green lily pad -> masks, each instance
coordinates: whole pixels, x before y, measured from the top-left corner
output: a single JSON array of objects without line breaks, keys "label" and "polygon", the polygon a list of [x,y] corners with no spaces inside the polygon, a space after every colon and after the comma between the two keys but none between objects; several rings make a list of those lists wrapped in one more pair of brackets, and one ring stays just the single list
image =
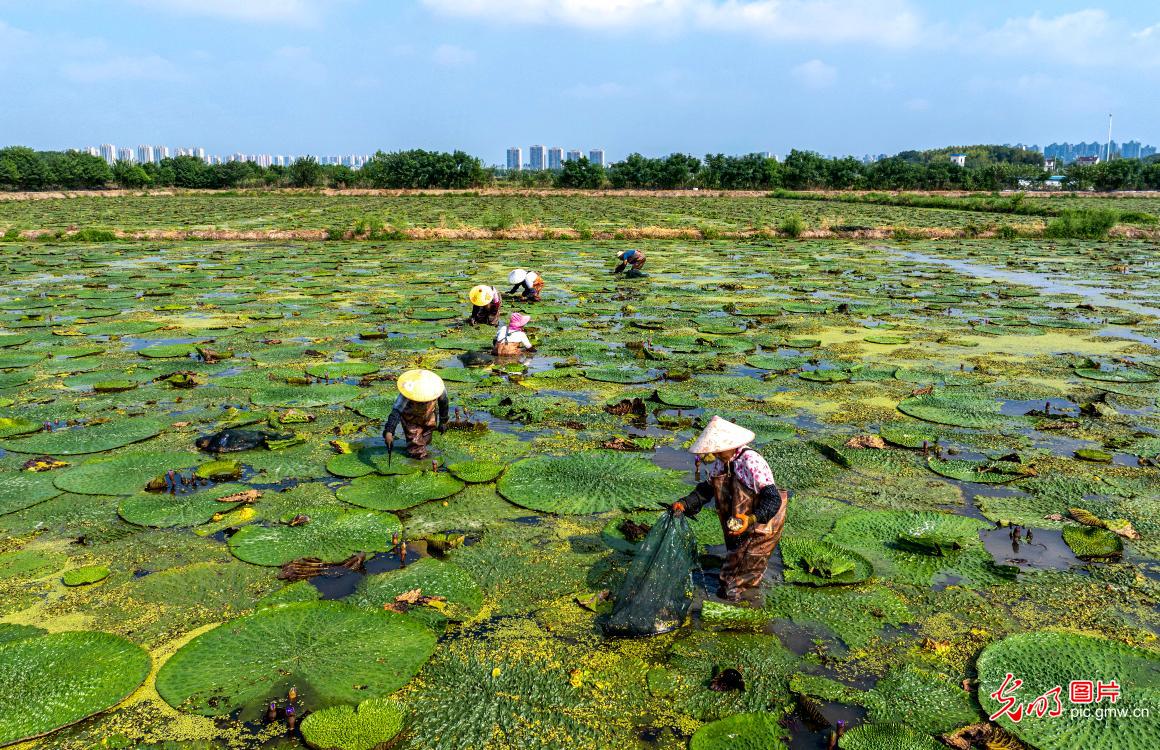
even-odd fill
[{"label": "green lily pad", "polygon": [[478,460],[472,460],[449,464],[447,468],[455,477],[467,483],[483,483],[495,481],[503,472],[507,465],[501,462]]},{"label": "green lily pad", "polygon": [[839,746],[840,750],[945,750],[945,746],[935,740],[930,736],[900,724],[865,724],[853,728],[842,737]]},{"label": "green lily pad", "polygon": [[361,702],[356,708],[349,705],[338,705],[312,712],[302,721],[301,730],[303,738],[309,746],[318,750],[374,750],[387,747],[404,728],[406,712],[401,704],[387,698],[377,698]]},{"label": "green lily pad", "polygon": [[67,559],[63,554],[41,549],[21,549],[8,552],[0,553],[0,580],[13,577],[36,578],[57,571],[66,563]]},{"label": "green lily pad", "polygon": [[246,486],[233,484],[220,484],[210,488],[184,494],[171,495],[163,492],[140,492],[121,501],[117,513],[126,521],[136,525],[161,528],[198,526],[211,520],[215,514],[228,512],[236,508],[235,504],[218,502],[218,498],[246,491]]},{"label": "green lily pad", "polygon": [[336,494],[340,500],[356,505],[377,510],[403,510],[433,500],[449,497],[463,489],[464,483],[447,472],[420,471],[404,475],[384,476],[374,475],[357,478],[349,486],[340,488]]},{"label": "green lily pad", "polygon": [[0,746],[41,736],[113,707],[131,694],[148,676],[151,666],[150,655],[140,647],[117,635],[95,632],[61,632],[18,639],[0,645],[0,738]]},{"label": "green lily pad", "polygon": [[738,714],[706,724],[698,729],[691,738],[688,750],[782,750],[786,747],[783,740],[787,733],[778,722],[778,715],[770,712],[755,712]]},{"label": "green lily pad", "polygon": [[944,392],[938,392],[909,398],[900,402],[897,408],[905,414],[928,422],[953,426],[987,429],[997,428],[1002,425],[1003,419],[999,411],[999,404],[993,400],[974,396]]},{"label": "green lily pad", "polygon": [[77,466],[53,474],[55,484],[58,489],[76,494],[89,495],[127,495],[142,491],[149,480],[169,470],[183,471],[198,463],[201,457],[196,454],[177,452],[136,452],[109,457],[92,458]]},{"label": "green lily pad", "polygon": [[38,431],[43,427],[42,423],[22,417],[17,416],[15,417],[0,417],[0,438],[4,438],[22,435]]},{"label": "green lily pad", "polygon": [[308,408],[339,404],[353,400],[364,392],[357,386],[342,383],[301,386],[278,386],[252,391],[250,399],[255,406],[293,408]]},{"label": "green lily pad", "polygon": [[427,460],[417,460],[409,458],[401,446],[394,447],[394,455],[388,459],[388,452],[385,446],[378,447],[365,447],[351,453],[336,455],[327,461],[326,470],[335,476],[351,478],[361,477],[374,473],[389,475],[411,474],[431,465]]},{"label": "green lily pad", "polygon": [[460,621],[469,619],[481,610],[485,595],[471,575],[455,564],[431,558],[423,558],[405,568],[385,573],[368,576],[363,579],[349,601],[356,606],[377,609],[394,602],[397,596],[418,589],[423,596],[442,597],[446,600],[436,606],[419,605],[408,610],[407,614],[417,617],[437,629],[442,622],[448,620]]},{"label": "green lily pad", "polygon": [[[1003,706],[993,695],[1003,684],[1008,673],[1024,682],[1017,690],[1009,684],[1006,693],[1023,705],[1057,687],[1062,687],[1063,715],[1039,717],[1025,712],[1018,723],[1005,714],[996,720],[1000,726],[1028,744],[1042,750],[1147,750],[1155,745],[1160,714],[1160,653],[1092,635],[1052,630],[1043,630],[1012,635],[987,647],[976,661],[979,677],[978,697],[985,714],[995,714]],[[1121,692],[1114,707],[1138,718],[1074,714],[1067,709],[1069,684],[1074,680],[1116,682]]]},{"label": "green lily pad", "polygon": [[1160,380],[1159,376],[1144,370],[1121,368],[1106,369],[1092,368],[1076,368],[1075,372],[1080,378],[1117,383],[1145,383]]},{"label": "green lily pad", "polygon": [[1077,557],[1084,560],[1105,560],[1119,558],[1123,552],[1123,542],[1120,536],[1106,529],[1094,527],[1068,525],[1063,528],[1062,535],[1064,541]]},{"label": "green lily pad", "polygon": [[79,455],[102,452],[150,439],[161,433],[166,426],[166,422],[146,417],[115,419],[109,422],[92,426],[80,426],[48,432],[43,432],[27,437],[0,441],[0,448],[17,453],[32,453],[59,456]]},{"label": "green lily pad", "polygon": [[139,356],[152,359],[181,358],[188,357],[196,350],[193,344],[162,344],[145,347],[136,351]]},{"label": "green lily pad", "polygon": [[229,622],[198,636],[178,650],[159,670],[156,690],[174,708],[208,716],[224,716],[241,709],[243,718],[257,718],[270,700],[282,698],[293,685],[303,703],[315,710],[387,696],[407,683],[429,658],[435,648],[436,636],[418,620],[391,611],[359,609],[342,603],[325,601],[288,604],[267,608]]},{"label": "green lily pad", "polygon": [[[285,523],[267,526],[247,525],[229,538],[229,546],[232,553],[241,560],[258,565],[279,566],[297,559],[311,557],[328,562],[340,562],[359,552],[382,552],[391,549],[393,535],[403,530],[398,518],[392,514],[363,510],[335,508],[315,508],[298,511],[310,517],[310,522],[294,527]],[[284,518],[288,522],[297,512]]]},{"label": "green lily pad", "polygon": [[102,565],[90,565],[66,571],[62,577],[62,581],[66,586],[73,587],[93,584],[102,581],[110,575],[110,570],[106,567]]},{"label": "green lily pad", "polygon": [[27,508],[49,500],[61,494],[61,490],[55,487],[51,472],[34,473],[21,471],[0,474],[0,516]]},{"label": "green lily pad", "polygon": [[862,338],[865,342],[882,345],[899,345],[909,343],[910,339],[904,336],[887,334],[873,334]]},{"label": "green lily pad", "polygon": [[825,541],[807,538],[786,537],[779,543],[784,564],[784,577],[787,582],[818,586],[849,584],[864,581],[872,575],[873,567],[865,557],[853,551]]},{"label": "green lily pad", "polygon": [[911,424],[902,424],[888,423],[882,425],[878,434],[887,442],[897,446],[914,449],[922,448],[924,444],[931,446],[937,444],[939,437],[935,431],[925,425],[917,423]]},{"label": "green lily pad", "polygon": [[644,370],[632,367],[603,366],[584,369],[584,376],[593,381],[627,384],[638,384],[653,381],[660,377],[660,372],[653,370]]},{"label": "green lily pad", "polygon": [[1004,466],[1005,462],[974,461],[959,459],[940,459],[932,455],[927,458],[927,466],[935,473],[943,476],[961,481],[994,484],[1000,484],[1026,477],[1026,473],[1018,470],[1020,465],[1014,464],[1009,467]]},{"label": "green lily pad", "polygon": [[609,451],[595,451],[560,457],[539,456],[522,460],[512,465],[498,483],[498,490],[508,501],[533,510],[561,514],[582,514],[654,507],[659,503],[670,503],[687,493],[689,488],[680,479],[682,473],[659,468],[649,461]]}]

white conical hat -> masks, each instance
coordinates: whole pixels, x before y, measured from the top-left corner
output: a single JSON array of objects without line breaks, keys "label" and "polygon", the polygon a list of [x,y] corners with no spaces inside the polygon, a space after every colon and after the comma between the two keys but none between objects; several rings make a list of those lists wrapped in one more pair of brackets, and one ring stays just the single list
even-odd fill
[{"label": "white conical hat", "polygon": [[529,271],[526,275],[525,279],[527,283],[532,284],[536,282],[539,277],[537,273]]},{"label": "white conical hat", "polygon": [[745,428],[730,422],[718,416],[713,416],[708,424],[691,447],[690,452],[696,454],[708,454],[743,447],[755,439],[755,433]]},{"label": "white conical hat", "polygon": [[508,277],[508,283],[515,285],[524,282],[528,274],[526,270],[522,269],[517,269],[512,271],[511,271]]},{"label": "white conical hat", "polygon": [[443,380],[435,373],[428,370],[418,369],[404,372],[397,380],[397,388],[402,395],[411,401],[424,403],[434,401],[444,393],[445,387]]}]

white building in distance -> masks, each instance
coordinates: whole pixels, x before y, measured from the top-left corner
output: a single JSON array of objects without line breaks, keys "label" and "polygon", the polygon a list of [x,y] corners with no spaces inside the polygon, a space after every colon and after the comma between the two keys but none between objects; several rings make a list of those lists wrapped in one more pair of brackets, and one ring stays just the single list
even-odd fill
[{"label": "white building in distance", "polygon": [[122,147],[117,150],[117,157],[116,161],[121,162],[130,163],[130,164],[134,162],[134,157],[133,150],[128,147]]},{"label": "white building in distance", "polygon": [[553,170],[558,170],[562,168],[563,158],[563,149],[560,147],[552,147],[548,149],[548,169]]},{"label": "white building in distance", "polygon": [[959,153],[949,154],[951,162],[960,167],[965,167],[967,156],[966,154]]},{"label": "white building in distance", "polygon": [[532,145],[529,150],[529,166],[532,171],[541,171],[547,168],[546,157],[546,147],[543,145]]},{"label": "white building in distance", "polygon": [[567,152],[566,157],[566,161],[572,162],[573,161],[579,161],[582,157],[582,152],[577,149],[572,149]]},{"label": "white building in distance", "polygon": [[139,145],[137,148],[137,162],[141,164],[152,163],[154,160],[154,150],[152,145]]},{"label": "white building in distance", "polygon": [[598,164],[602,167],[606,166],[605,153],[603,149],[593,149],[589,151],[589,161],[594,164]]},{"label": "white building in distance", "polygon": [[116,147],[112,144],[102,144],[99,148],[99,156],[111,165],[116,161]]}]

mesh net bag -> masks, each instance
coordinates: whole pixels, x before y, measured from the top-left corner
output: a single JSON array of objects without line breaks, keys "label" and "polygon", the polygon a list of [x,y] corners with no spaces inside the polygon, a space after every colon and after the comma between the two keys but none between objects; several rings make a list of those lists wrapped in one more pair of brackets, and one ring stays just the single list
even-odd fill
[{"label": "mesh net bag", "polygon": [[697,561],[697,544],[695,536],[685,516],[676,516],[670,511],[663,514],[639,546],[624,582],[615,599],[613,610],[603,628],[610,634],[640,636],[658,634],[677,628],[682,624],[692,601],[693,586],[691,575]]}]

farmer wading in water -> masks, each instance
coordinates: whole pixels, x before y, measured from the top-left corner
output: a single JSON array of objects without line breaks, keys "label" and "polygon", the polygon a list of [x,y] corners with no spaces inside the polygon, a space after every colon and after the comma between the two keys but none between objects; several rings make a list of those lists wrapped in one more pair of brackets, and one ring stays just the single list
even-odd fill
[{"label": "farmer wading in water", "polygon": [[497,325],[499,321],[501,304],[501,295],[494,287],[483,285],[477,285],[471,289],[468,296],[472,306],[471,314],[467,321],[468,325]]},{"label": "farmer wading in water", "polygon": [[717,468],[711,472],[709,479],[699,483],[694,491],[672,506],[673,512],[695,516],[707,503],[715,501],[718,516],[725,532],[727,559],[721,570],[718,596],[729,601],[739,601],[744,592],[759,587],[765,572],[769,559],[781,536],[786,518],[786,497],[777,487],[771,470],[765,459],[749,445],[756,434],[715,415],[689,450],[700,457],[712,454],[717,460]]},{"label": "farmer wading in water", "polygon": [[617,253],[617,258],[620,262],[613,271],[613,274],[618,274],[625,271],[626,268],[630,268],[627,276],[639,276],[646,261],[645,253],[641,250],[629,249]]},{"label": "farmer wading in water", "polygon": [[545,283],[538,273],[521,269],[515,269],[508,275],[508,283],[513,285],[508,293],[512,295],[519,293],[525,302],[539,302],[541,298],[541,293]]},{"label": "farmer wading in water", "polygon": [[445,432],[448,420],[449,402],[442,379],[436,374],[428,370],[417,369],[405,372],[398,378],[397,387],[400,393],[385,425],[383,436],[389,451],[393,445],[395,428],[401,421],[407,444],[407,453],[411,458],[422,459],[428,457],[427,449],[435,429]]},{"label": "farmer wading in water", "polygon": [[510,316],[507,324],[498,327],[493,344],[492,353],[496,356],[515,356],[520,354],[524,351],[533,352],[534,348],[523,329],[532,318],[524,313],[515,312]]}]

